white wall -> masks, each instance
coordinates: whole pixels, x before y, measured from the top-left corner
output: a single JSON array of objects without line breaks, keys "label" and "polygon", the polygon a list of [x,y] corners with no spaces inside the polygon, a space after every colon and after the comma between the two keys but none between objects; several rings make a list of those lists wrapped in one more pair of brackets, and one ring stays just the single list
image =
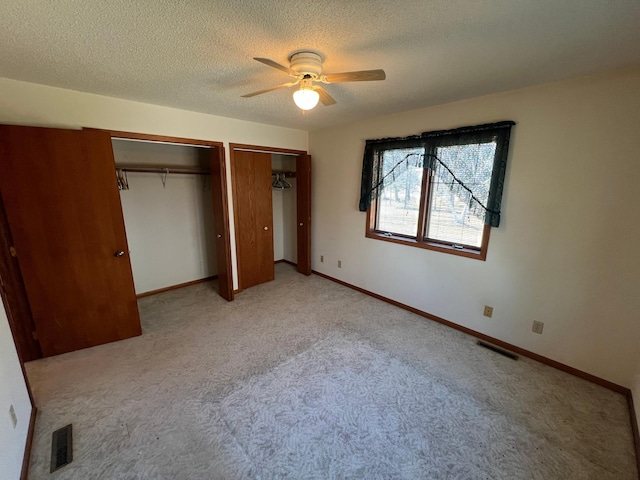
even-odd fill
[{"label": "white wall", "polygon": [[[493,95],[365,121],[310,133],[310,153],[314,156],[313,209],[313,269],[630,388],[636,372],[639,341],[640,271],[638,204],[640,165],[638,134],[640,130],[640,68],[636,68]],[[487,262],[365,238],[365,214],[357,211],[364,139],[412,135],[427,131],[492,122],[511,119],[518,123],[513,130],[501,226],[491,230]],[[545,322],[543,336],[530,332],[533,319]],[[484,304],[495,307],[492,319],[482,316]],[[337,269],[337,260],[341,259],[344,267]]]},{"label": "white wall", "polygon": [[[200,279],[217,274],[215,239],[211,190],[208,176],[177,174],[169,174],[163,186],[161,174],[128,172],[127,176],[130,189],[120,192],[136,292],[141,293]],[[156,143],[121,140],[112,140],[116,164],[179,165],[183,166],[208,167],[208,149],[204,148]]]},{"label": "white wall", "polygon": [[[31,412],[32,408],[25,381],[14,344],[4,307],[0,301],[0,446],[0,478],[10,480],[19,479],[21,472]],[[10,404],[14,406],[17,418],[17,423],[14,429],[9,414]]]},{"label": "white wall", "polygon": [[[233,142],[308,151],[308,132],[250,122],[109,97],[13,80],[0,78],[0,123],[67,128],[87,127],[164,135],[224,142],[227,162],[227,172],[230,173],[228,144]],[[237,289],[237,276],[233,211],[231,211],[232,262],[234,273],[234,285]],[[228,174],[229,207],[233,209],[231,198],[231,180]]]}]

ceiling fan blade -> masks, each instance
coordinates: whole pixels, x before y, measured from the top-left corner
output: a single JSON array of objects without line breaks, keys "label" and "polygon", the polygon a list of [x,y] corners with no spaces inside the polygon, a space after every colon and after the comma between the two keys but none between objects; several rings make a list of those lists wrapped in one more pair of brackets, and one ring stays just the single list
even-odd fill
[{"label": "ceiling fan blade", "polygon": [[381,68],[376,70],[357,71],[351,72],[345,72],[332,74],[328,74],[324,76],[327,81],[331,83],[351,82],[358,81],[370,81],[385,80],[386,76],[385,72]]},{"label": "ceiling fan blade", "polygon": [[314,87],[314,88],[319,94],[319,99],[322,104],[326,106],[329,106],[337,103],[335,99],[323,88],[319,86]]},{"label": "ceiling fan blade", "polygon": [[293,76],[297,76],[298,74],[294,71],[289,68],[282,65],[270,59],[264,58],[258,58],[254,57],[254,60],[258,61],[266,65],[280,70],[288,74]]},{"label": "ceiling fan blade", "polygon": [[243,98],[247,98],[255,96],[273,91],[279,89],[293,86],[296,83],[286,83],[279,85],[275,86],[265,89],[253,92],[248,94],[242,95]]}]

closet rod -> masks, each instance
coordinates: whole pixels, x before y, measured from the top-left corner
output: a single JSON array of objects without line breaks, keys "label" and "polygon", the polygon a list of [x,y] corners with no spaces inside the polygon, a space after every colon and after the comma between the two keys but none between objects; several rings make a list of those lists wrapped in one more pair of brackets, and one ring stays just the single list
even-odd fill
[{"label": "closet rod", "polygon": [[134,164],[116,164],[116,169],[127,172],[148,173],[159,173],[182,174],[210,175],[210,171],[209,169],[198,167],[190,167],[178,165],[156,165]]},{"label": "closet rod", "polygon": [[284,174],[286,178],[295,178],[296,176],[296,172],[294,171],[276,170],[272,170],[272,175],[283,174]]}]

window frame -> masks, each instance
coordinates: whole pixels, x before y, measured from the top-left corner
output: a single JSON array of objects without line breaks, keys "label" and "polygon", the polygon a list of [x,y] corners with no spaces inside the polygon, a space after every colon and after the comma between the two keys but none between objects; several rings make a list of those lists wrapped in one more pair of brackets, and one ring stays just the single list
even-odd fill
[{"label": "window frame", "polygon": [[[485,224],[483,229],[481,247],[457,244],[426,238],[425,233],[429,211],[432,184],[431,179],[433,172],[431,168],[424,168],[421,188],[416,237],[376,229],[376,221],[378,213],[377,206],[378,198],[373,198],[367,210],[365,237],[383,241],[431,250],[458,256],[486,261],[491,225]],[[380,155],[383,150],[394,150],[394,148],[385,148],[375,154]],[[427,147],[424,152],[427,153]]]},{"label": "window frame", "polygon": [[377,200],[373,199],[367,211],[367,222],[365,236],[368,238],[430,250],[484,261],[486,260],[491,227],[490,225],[484,225],[482,241],[480,249],[464,246],[461,248],[456,248],[449,244],[424,239],[423,234],[416,238],[377,230],[374,228],[375,222],[375,204]]}]

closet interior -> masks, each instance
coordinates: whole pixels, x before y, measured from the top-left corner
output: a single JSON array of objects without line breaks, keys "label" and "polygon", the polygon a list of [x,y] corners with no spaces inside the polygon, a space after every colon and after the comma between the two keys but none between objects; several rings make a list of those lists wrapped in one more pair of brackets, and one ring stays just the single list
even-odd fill
[{"label": "closet interior", "polygon": [[211,149],[203,146],[186,145],[114,138],[112,143],[125,226],[129,248],[136,294],[140,295],[170,287],[217,276],[216,247],[209,161]]},{"label": "closet interior", "polygon": [[297,263],[297,210],[296,203],[297,199],[296,166],[296,158],[290,155],[271,154],[272,182],[273,233],[274,255],[274,262],[284,261],[295,264]]}]

